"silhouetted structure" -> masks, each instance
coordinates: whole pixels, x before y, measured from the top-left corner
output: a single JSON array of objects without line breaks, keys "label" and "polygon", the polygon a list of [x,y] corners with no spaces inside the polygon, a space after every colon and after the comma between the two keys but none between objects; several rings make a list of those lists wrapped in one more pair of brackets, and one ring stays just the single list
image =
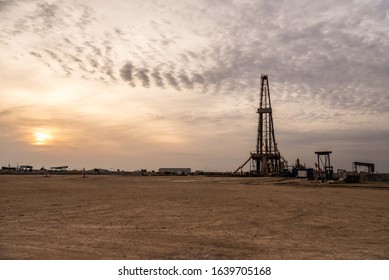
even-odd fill
[{"label": "silhouetted structure", "polygon": [[[317,157],[316,169],[318,172],[318,177],[323,179],[327,181],[332,179],[333,171],[333,166],[331,166],[330,159],[330,155],[333,151],[319,151],[314,153],[318,156]],[[323,162],[323,158],[324,156],[324,160]]]},{"label": "silhouetted structure", "polygon": [[160,175],[174,175],[185,176],[190,174],[191,172],[191,168],[159,168],[158,172],[159,172]]},{"label": "silhouetted structure", "polygon": [[50,170],[51,173],[66,173],[68,168],[68,166],[59,166],[57,167],[51,167]]},{"label": "silhouetted structure", "polygon": [[353,167],[356,173],[358,173],[358,166],[363,166],[368,168],[369,175],[370,174],[375,172],[375,165],[373,163],[359,162],[353,162]]},{"label": "silhouetted structure", "polygon": [[[251,161],[250,168],[250,173],[259,176],[280,175],[283,170],[283,166],[286,161],[279,152],[275,138],[275,134],[273,121],[268,78],[267,74],[262,74],[261,77],[260,96],[259,105],[257,112],[259,114],[258,129],[256,148],[256,152],[251,152],[248,160],[239,167],[234,173],[235,174],[240,170],[242,174],[243,167],[249,162]],[[254,172],[252,172],[251,167],[254,167]]]}]

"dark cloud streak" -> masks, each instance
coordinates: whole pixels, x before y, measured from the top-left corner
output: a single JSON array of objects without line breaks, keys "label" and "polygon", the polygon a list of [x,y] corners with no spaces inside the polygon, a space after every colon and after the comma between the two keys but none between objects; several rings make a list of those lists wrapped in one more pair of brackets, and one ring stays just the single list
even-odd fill
[{"label": "dark cloud streak", "polygon": [[138,78],[142,81],[142,85],[145,87],[149,87],[150,85],[150,79],[148,75],[149,70],[142,68],[143,69],[138,69],[135,75]]},{"label": "dark cloud streak", "polygon": [[161,76],[159,70],[156,69],[155,68],[151,74],[151,76],[152,76],[157,87],[164,89],[165,88],[165,84],[162,77]]},{"label": "dark cloud streak", "polygon": [[179,85],[178,81],[172,72],[167,72],[169,73],[164,73],[164,76],[168,84],[170,85],[177,90],[181,90],[180,86]]},{"label": "dark cloud streak", "polygon": [[129,83],[130,85],[135,86],[134,81],[134,76],[133,71],[134,73],[134,68],[132,64],[129,62],[127,62],[120,70],[120,75],[124,81],[130,82]]}]

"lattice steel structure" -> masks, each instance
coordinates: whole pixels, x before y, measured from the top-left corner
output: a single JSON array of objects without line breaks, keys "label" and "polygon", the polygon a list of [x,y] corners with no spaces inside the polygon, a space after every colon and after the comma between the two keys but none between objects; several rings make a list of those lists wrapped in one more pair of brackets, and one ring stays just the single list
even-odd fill
[{"label": "lattice steel structure", "polygon": [[[234,173],[235,174],[240,170],[242,174],[243,167],[249,162],[251,161],[250,168],[250,173],[259,176],[263,176],[280,175],[283,170],[283,166],[286,161],[281,155],[278,149],[276,140],[275,139],[275,134],[273,120],[269,86],[268,75],[262,73],[261,77],[260,94],[259,107],[256,112],[259,114],[258,129],[256,148],[256,152],[251,152],[248,160],[237,169]],[[251,169],[252,166],[254,169],[254,173]]]}]

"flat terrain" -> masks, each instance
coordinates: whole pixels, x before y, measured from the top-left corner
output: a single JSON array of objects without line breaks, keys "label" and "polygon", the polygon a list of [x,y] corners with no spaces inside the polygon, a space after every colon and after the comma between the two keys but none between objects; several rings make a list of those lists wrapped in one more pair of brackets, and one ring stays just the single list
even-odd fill
[{"label": "flat terrain", "polygon": [[84,178],[77,176],[47,176],[1,175],[0,180],[0,259],[389,259],[389,183],[353,184],[325,184],[294,179],[264,178],[182,177],[91,176]]}]

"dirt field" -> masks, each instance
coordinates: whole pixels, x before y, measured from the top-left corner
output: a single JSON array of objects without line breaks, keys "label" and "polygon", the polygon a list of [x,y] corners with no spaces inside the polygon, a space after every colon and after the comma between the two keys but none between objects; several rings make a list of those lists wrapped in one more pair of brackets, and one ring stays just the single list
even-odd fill
[{"label": "dirt field", "polygon": [[178,177],[92,176],[85,178],[77,176],[23,176],[1,175],[0,180],[0,259],[389,259],[389,183],[345,185],[324,184],[294,179],[258,178]]}]

